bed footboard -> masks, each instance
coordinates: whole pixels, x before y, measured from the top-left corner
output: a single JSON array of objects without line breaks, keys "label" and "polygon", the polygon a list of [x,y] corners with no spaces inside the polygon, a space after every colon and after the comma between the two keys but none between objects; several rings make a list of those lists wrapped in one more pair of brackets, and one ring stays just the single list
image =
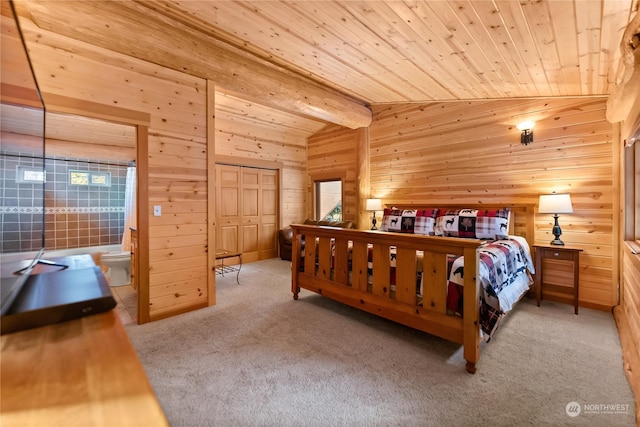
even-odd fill
[{"label": "bed footboard", "polygon": [[[481,240],[403,234],[306,225],[292,225],[293,233],[292,262],[292,297],[297,300],[301,289],[306,289],[373,314],[463,345],[467,371],[474,374],[479,358],[480,330],[479,313],[480,294],[476,280],[478,276],[478,250]],[[447,314],[447,276],[449,255],[464,256],[464,272],[473,272],[464,274],[463,299],[463,317]]]}]

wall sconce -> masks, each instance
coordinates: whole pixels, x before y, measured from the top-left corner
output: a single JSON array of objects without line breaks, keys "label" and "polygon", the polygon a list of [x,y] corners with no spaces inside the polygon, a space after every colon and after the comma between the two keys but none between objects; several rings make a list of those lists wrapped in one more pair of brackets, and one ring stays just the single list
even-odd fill
[{"label": "wall sconce", "polygon": [[573,213],[571,199],[569,194],[560,194],[552,193],[554,194],[540,195],[538,213],[553,213],[555,222],[552,231],[555,239],[549,243],[553,245],[564,245],[560,238],[562,232],[558,222],[558,213]]},{"label": "wall sconce", "polygon": [[533,142],[533,128],[535,123],[531,121],[526,121],[517,125],[517,127],[521,132],[521,144],[526,145]]},{"label": "wall sconce", "polygon": [[366,211],[373,211],[372,226],[371,230],[377,230],[376,224],[377,222],[375,214],[375,212],[383,209],[381,199],[377,199],[373,198],[374,199],[366,199],[366,203],[365,208]]}]

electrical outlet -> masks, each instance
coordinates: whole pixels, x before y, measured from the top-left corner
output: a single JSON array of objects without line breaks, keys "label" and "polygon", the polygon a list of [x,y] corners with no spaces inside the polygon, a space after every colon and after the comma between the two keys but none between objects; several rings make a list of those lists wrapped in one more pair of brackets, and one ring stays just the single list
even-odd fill
[{"label": "electrical outlet", "polygon": [[159,205],[154,205],[154,216],[161,216],[161,206]]}]

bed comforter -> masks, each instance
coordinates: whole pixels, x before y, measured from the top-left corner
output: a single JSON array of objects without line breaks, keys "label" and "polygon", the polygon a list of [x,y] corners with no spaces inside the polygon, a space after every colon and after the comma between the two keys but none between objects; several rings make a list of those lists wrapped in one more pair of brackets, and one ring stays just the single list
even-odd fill
[{"label": "bed comforter", "polygon": [[[482,246],[479,250],[479,279],[481,287],[481,305],[480,310],[481,328],[486,337],[490,338],[497,327],[500,320],[528,290],[533,282],[532,276],[535,272],[529,246],[526,240],[517,236],[509,236],[508,239],[493,241]],[[447,299],[447,307],[449,311],[458,315],[463,314],[462,295],[463,278],[464,273],[462,256],[452,261],[449,275]]]}]

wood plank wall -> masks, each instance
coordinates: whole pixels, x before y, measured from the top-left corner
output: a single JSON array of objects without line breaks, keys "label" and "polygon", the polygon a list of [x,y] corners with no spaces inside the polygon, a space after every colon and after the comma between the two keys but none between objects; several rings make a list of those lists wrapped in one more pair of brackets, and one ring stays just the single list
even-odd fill
[{"label": "wood plank wall", "polygon": [[[308,159],[307,202],[306,218],[310,218],[314,218],[313,193],[313,179],[339,179],[343,176],[343,220],[357,222],[358,217],[357,182],[357,158],[356,153],[357,131],[334,125],[329,125],[308,139]],[[305,218],[298,218],[303,221]]]},{"label": "wood plank wall", "polygon": [[[640,168],[639,156],[640,148],[638,137],[640,133],[640,78],[628,80],[623,88],[624,92],[614,99],[618,101],[624,97],[629,104],[624,104],[626,116],[620,127],[620,135],[621,179],[624,183],[621,189],[623,204],[624,229],[620,230],[621,238],[622,266],[621,305],[614,310],[619,331],[625,364],[625,370],[632,388],[636,396],[636,421],[640,426],[640,255],[638,251],[640,228],[638,217],[640,213],[639,180]],[[637,137],[634,145],[627,147],[622,145],[630,142],[632,137]],[[636,61],[636,76],[640,68]],[[640,24],[640,14],[636,20]]]},{"label": "wood plank wall", "polygon": [[[153,320],[179,312],[207,305],[207,261],[206,120],[206,81],[97,48],[53,34],[40,31],[30,26],[25,31],[30,39],[37,37],[38,43],[29,44],[37,78],[43,91],[149,113],[152,117],[149,129],[148,209],[149,239],[148,246],[140,245],[140,251],[148,250],[149,260],[149,318]],[[161,206],[162,216],[156,217],[152,215],[155,204]]]},{"label": "wood plank wall", "polygon": [[636,397],[636,421],[640,426],[640,255],[633,252],[631,247],[624,242],[622,252],[623,278],[622,304],[614,309],[614,314],[619,333],[624,363],[624,369],[632,389]]},{"label": "wood plank wall", "polygon": [[[582,305],[608,310],[618,302],[618,271],[616,229],[617,213],[615,209],[618,190],[612,127],[605,119],[606,100],[597,98],[559,98],[539,100],[507,100],[375,106],[373,122],[370,128],[370,186],[372,196],[380,197],[386,205],[459,203],[467,200],[471,203],[538,203],[538,194],[567,191],[571,194],[574,213],[560,216],[565,244],[585,249],[581,258],[580,299]],[[309,139],[309,176],[318,171],[329,174],[333,170],[356,170],[355,135],[336,126],[331,126]],[[536,218],[536,243],[546,244],[552,240],[553,216],[539,214]],[[516,124],[525,120],[536,120],[533,144],[522,146]],[[356,205],[354,199],[346,199],[346,208],[352,215]]]},{"label": "wood plank wall", "polygon": [[626,248],[623,252],[624,284],[624,303],[622,309],[624,310],[631,334],[633,342],[633,346],[637,355],[640,355],[640,339],[638,335],[640,334],[640,257],[636,254],[632,254],[630,249]]},{"label": "wood plank wall", "polygon": [[[149,251],[149,319],[154,320],[206,306],[209,300],[209,289],[207,281],[207,129],[206,124],[207,84],[204,80],[40,29],[24,17],[21,22],[41,89],[45,92],[148,113],[151,117],[149,132],[148,210],[149,232],[148,248],[141,242],[140,251]],[[222,99],[216,122],[216,154],[231,155],[240,160],[260,158],[283,162],[282,181],[283,225],[304,217],[304,203],[306,159],[305,139],[300,132],[277,126],[269,126],[263,121],[256,119],[260,114],[248,115],[231,111]],[[161,205],[163,216],[153,217],[153,205]],[[305,125],[321,127],[316,123]]]},{"label": "wood plank wall", "polygon": [[[371,193],[389,203],[442,202],[467,198],[471,201],[536,203],[539,192],[571,191],[575,213],[561,217],[565,242],[585,248],[581,271],[581,303],[607,307],[617,302],[617,264],[614,260],[614,200],[616,193],[611,126],[604,119],[604,99],[569,99],[463,102],[375,107],[371,129]],[[152,320],[206,304],[207,295],[202,266],[206,241],[206,81],[41,30],[24,18],[24,28],[42,90],[149,113],[151,117],[150,138],[149,205],[163,204],[163,217],[150,217],[151,302]],[[346,173],[344,219],[357,220],[356,172],[355,131],[329,126],[309,139],[308,156],[299,134],[291,135],[254,116],[248,118],[239,113],[224,117],[224,100],[216,104],[216,153],[246,159],[263,158],[282,162],[281,226],[312,216],[310,176],[317,174]],[[537,120],[534,144],[521,146],[515,124],[526,119]],[[537,241],[550,242],[552,218],[539,217],[536,223]],[[172,267],[163,267],[168,257],[187,257]]]},{"label": "wood plank wall", "polygon": [[217,94],[216,99],[216,155],[235,164],[256,165],[280,169],[280,227],[299,221],[304,218],[305,206],[304,190],[306,185],[307,137],[324,125],[312,120],[294,117],[289,114],[281,112],[229,95]]}]

